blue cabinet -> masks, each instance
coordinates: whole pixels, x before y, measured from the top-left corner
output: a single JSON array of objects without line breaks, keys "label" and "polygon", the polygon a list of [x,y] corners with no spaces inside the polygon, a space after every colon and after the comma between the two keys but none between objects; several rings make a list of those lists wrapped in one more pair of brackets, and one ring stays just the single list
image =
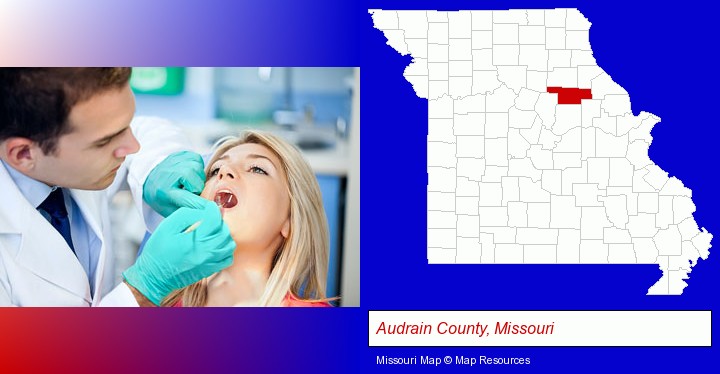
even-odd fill
[{"label": "blue cabinet", "polygon": [[340,288],[340,268],[342,248],[342,219],[344,208],[344,178],[333,175],[319,175],[317,177],[322,195],[324,209],[328,220],[330,244],[328,277],[327,282],[327,295],[330,297],[338,296]]}]

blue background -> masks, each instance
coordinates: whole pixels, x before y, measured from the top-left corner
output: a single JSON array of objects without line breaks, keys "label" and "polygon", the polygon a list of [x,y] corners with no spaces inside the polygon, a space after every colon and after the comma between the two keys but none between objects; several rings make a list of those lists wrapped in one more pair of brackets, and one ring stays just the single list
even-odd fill
[{"label": "blue background", "polygon": [[410,61],[390,48],[381,32],[373,27],[367,8],[402,9],[492,9],[577,7],[593,23],[589,38],[599,65],[630,93],[634,114],[644,110],[663,118],[652,132],[651,160],[692,189],[698,225],[717,235],[720,231],[715,215],[715,163],[717,79],[715,49],[718,5],[689,1],[667,5],[626,1],[313,1],[307,4],[275,0],[240,4],[215,0],[179,2],[170,0],[109,2],[73,0],[63,2],[7,1],[0,5],[0,64],[49,65],[216,66],[361,66],[361,139],[362,208],[361,307],[320,310],[203,309],[90,311],[70,309],[0,310],[0,367],[9,372],[130,372],[150,370],[164,372],[302,372],[437,371],[428,367],[375,366],[375,356],[457,355],[531,358],[531,366],[470,368],[444,365],[442,370],[595,371],[690,371],[717,366],[718,348],[367,348],[368,309],[556,310],[717,309],[718,257],[712,247],[709,261],[699,261],[682,296],[648,297],[644,293],[662,275],[656,266],[427,265],[426,254],[426,162],[427,101],[418,98],[401,74]]}]

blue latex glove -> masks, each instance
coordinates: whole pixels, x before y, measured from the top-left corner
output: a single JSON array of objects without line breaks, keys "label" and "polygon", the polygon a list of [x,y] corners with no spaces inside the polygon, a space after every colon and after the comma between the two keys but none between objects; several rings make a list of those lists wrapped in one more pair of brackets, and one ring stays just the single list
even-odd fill
[{"label": "blue latex glove", "polygon": [[[136,263],[123,273],[124,279],[157,306],[170,292],[192,284],[217,272],[231,265],[236,245],[231,236],[227,226],[222,219],[219,207],[212,201],[204,200],[203,209],[180,208],[161,222],[146,244],[142,254],[137,258]],[[184,232],[191,226],[200,221],[200,225],[192,232]]]},{"label": "blue latex glove", "polygon": [[153,209],[165,218],[181,207],[202,208],[204,200],[198,196],[203,190],[205,181],[204,162],[199,154],[188,151],[182,151],[170,155],[153,169],[149,174],[143,186],[143,200]]}]

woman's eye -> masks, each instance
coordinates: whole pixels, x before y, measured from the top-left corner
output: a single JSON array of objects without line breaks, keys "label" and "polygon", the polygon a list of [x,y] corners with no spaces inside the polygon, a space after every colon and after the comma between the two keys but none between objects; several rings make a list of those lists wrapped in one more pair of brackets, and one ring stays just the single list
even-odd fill
[{"label": "woman's eye", "polygon": [[263,169],[257,166],[252,166],[250,169],[251,172],[253,173],[257,173],[267,175],[267,172]]},{"label": "woman's eye", "polygon": [[218,174],[219,170],[219,169],[220,168],[216,167],[212,169],[211,170],[208,175],[208,176],[213,177],[211,176],[216,176]]}]

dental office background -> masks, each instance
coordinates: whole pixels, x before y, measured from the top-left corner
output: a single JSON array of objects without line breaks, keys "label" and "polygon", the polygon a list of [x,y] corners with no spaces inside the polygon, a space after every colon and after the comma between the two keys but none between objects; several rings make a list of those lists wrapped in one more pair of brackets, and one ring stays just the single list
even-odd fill
[{"label": "dental office background", "polygon": [[[137,106],[136,115],[163,117],[184,128],[197,153],[208,154],[215,141],[224,136],[238,134],[243,128],[254,128],[274,132],[299,147],[316,174],[321,190],[330,232],[329,270],[327,288],[329,296],[340,296],[339,306],[359,306],[359,300],[359,94],[359,68],[259,67],[216,68],[202,67],[167,67],[163,68],[134,68],[130,83],[135,93]],[[145,228],[133,205],[129,191],[122,191],[114,197],[111,212],[114,227],[120,228],[113,239],[116,255],[116,273],[119,281],[123,270],[133,263],[145,235]]]}]

